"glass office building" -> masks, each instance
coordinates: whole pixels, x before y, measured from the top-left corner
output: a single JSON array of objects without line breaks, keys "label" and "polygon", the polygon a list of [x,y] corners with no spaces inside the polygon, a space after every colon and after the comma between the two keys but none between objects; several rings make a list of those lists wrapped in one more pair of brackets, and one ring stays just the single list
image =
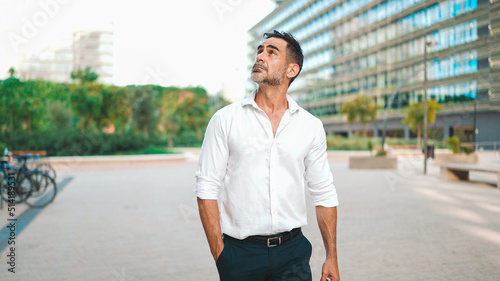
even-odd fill
[{"label": "glass office building", "polygon": [[[406,106],[422,100],[424,92],[424,49],[427,42],[435,42],[433,46],[427,47],[427,95],[444,106],[435,123],[429,126],[433,129],[432,137],[439,139],[458,134],[464,141],[472,141],[475,130],[477,142],[500,141],[500,71],[500,40],[496,34],[500,29],[500,1],[478,0],[357,0],[290,0],[277,2],[277,8],[249,31],[248,71],[254,63],[256,46],[261,42],[263,33],[276,29],[290,32],[300,41],[305,57],[302,72],[289,89],[289,93],[301,106],[322,119],[327,133],[349,135],[363,131],[364,126],[357,124],[349,125],[340,113],[342,104],[358,95],[370,97],[381,108],[377,120],[370,125],[372,135],[377,136],[381,134],[383,114],[392,95],[399,89],[391,106],[388,117],[388,131],[390,136],[410,138],[412,134],[401,122]],[[247,91],[252,91],[256,85],[249,79]]]},{"label": "glass office building", "polygon": [[98,81],[105,84],[113,84],[113,64],[113,32],[103,30],[99,31],[78,31],[74,32],[72,38],[60,46],[42,49],[36,54],[25,58],[20,65],[19,70],[19,76],[23,79],[42,79],[57,82],[71,82],[71,72],[77,69],[89,67],[99,75]]}]

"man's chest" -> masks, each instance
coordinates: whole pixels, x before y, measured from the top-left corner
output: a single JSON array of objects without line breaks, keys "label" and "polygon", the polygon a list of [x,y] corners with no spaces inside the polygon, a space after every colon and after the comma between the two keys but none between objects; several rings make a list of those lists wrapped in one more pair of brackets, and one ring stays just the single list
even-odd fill
[{"label": "man's chest", "polygon": [[252,116],[253,118],[238,118],[233,121],[229,129],[228,138],[228,145],[231,156],[240,159],[255,159],[255,157],[266,157],[273,155],[287,158],[292,161],[295,160],[303,160],[310,149],[314,138],[313,128],[305,123],[297,116],[286,114],[280,118],[269,118],[266,116]]},{"label": "man's chest", "polygon": [[269,120],[271,124],[273,135],[274,136],[275,136],[281,120],[283,115],[284,114],[278,114],[274,115],[268,115]]}]

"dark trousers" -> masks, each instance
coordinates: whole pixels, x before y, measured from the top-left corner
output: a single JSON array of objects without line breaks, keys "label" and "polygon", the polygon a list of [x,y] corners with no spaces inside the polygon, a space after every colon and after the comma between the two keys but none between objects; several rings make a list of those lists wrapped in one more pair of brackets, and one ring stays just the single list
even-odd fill
[{"label": "dark trousers", "polygon": [[311,242],[301,233],[291,240],[276,247],[269,247],[262,245],[240,240],[224,235],[224,248],[216,263],[221,281],[304,281],[308,281],[312,280],[309,262],[312,251]]}]

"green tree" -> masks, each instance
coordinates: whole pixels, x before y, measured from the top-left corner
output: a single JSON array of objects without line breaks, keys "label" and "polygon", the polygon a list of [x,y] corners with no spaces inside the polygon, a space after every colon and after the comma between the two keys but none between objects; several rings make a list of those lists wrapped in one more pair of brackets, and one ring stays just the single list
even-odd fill
[{"label": "green tree", "polygon": [[19,127],[19,120],[16,115],[20,112],[22,100],[21,99],[22,83],[19,79],[15,78],[15,72],[14,68],[10,68],[9,71],[10,77],[0,82],[0,117],[1,121],[4,125],[0,127],[1,130],[3,126],[8,132],[10,141],[12,141],[14,136],[15,128]]},{"label": "green tree", "polygon": [[160,100],[160,112],[158,128],[161,133],[165,133],[167,137],[168,144],[168,148],[172,149],[174,145],[174,139],[176,138],[179,131],[180,127],[177,116],[176,115],[176,111],[178,106],[179,92],[179,88],[166,88],[162,93]]},{"label": "green tree", "polygon": [[178,122],[180,122],[180,128],[179,133],[190,131],[195,133],[198,142],[201,142],[203,139],[203,132],[202,130],[206,127],[208,118],[208,99],[206,95],[200,94],[190,94],[190,92],[185,92],[185,96],[180,100],[176,111],[175,112],[175,116],[178,117]]},{"label": "green tree", "polygon": [[[71,100],[73,111],[80,119],[78,126],[83,134],[84,130],[90,131],[94,122],[94,119],[98,119],[98,116],[100,116],[102,103],[102,85],[95,83],[99,76],[88,67],[83,70],[81,69],[71,72],[71,76],[72,80],[80,82],[77,84],[73,84],[71,92]],[[98,128],[100,124],[96,124]]]},{"label": "green tree", "polygon": [[10,67],[8,71],[9,75],[9,78],[14,78],[15,70],[13,67]]},{"label": "green tree", "polygon": [[159,117],[159,110],[157,106],[157,100],[158,92],[153,86],[147,85],[145,86],[128,86],[129,93],[131,97],[132,109],[132,119],[134,123],[136,128],[141,132],[146,140],[148,140],[150,136],[150,132],[155,130],[157,126]]},{"label": "green tree", "polygon": [[372,99],[361,95],[358,95],[353,99],[342,104],[341,113],[347,115],[347,120],[349,124],[353,123],[357,120],[362,124],[364,124],[363,136],[367,136],[368,124],[376,119],[377,111],[377,107],[374,103]]},{"label": "green tree", "polygon": [[92,71],[91,67],[87,67],[83,69],[78,69],[74,71],[72,71],[70,75],[72,80],[76,80],[80,82],[82,84],[88,83],[92,83],[96,82],[98,78],[98,74]]},{"label": "green tree", "polygon": [[71,112],[65,104],[61,101],[57,101],[52,101],[48,103],[47,108],[47,112],[49,116],[52,126],[53,124],[53,129],[62,130],[71,130]]},{"label": "green tree", "polygon": [[[420,148],[421,137],[424,121],[424,107],[422,102],[417,103],[412,103],[408,108],[405,113],[405,115],[401,122],[406,125],[407,125],[412,132],[417,134],[417,144]],[[427,109],[427,113],[428,125],[430,125],[434,123],[436,119],[437,112],[441,110],[442,106],[432,99],[428,101]]]},{"label": "green tree", "polygon": [[22,89],[19,93],[19,99],[20,109],[18,113],[18,117],[22,120],[23,127],[27,129],[28,133],[32,133],[33,127],[33,123],[37,123],[38,120],[45,111],[43,104],[44,96],[44,92],[39,90],[36,86],[40,85],[40,83],[34,83],[31,81],[27,82],[24,82]]},{"label": "green tree", "polygon": [[54,128],[53,119],[50,111],[49,110],[49,105],[56,102],[61,106],[65,107],[64,111],[66,112],[69,126],[72,127],[72,118],[70,90],[67,84],[41,80],[28,80],[24,83],[32,89],[33,95],[40,99],[41,105],[34,114],[33,124],[33,130],[38,131],[50,130]]},{"label": "green tree", "polygon": [[101,89],[101,85],[97,84],[84,84],[82,85],[73,85],[73,89],[71,97],[73,111],[80,119],[77,125],[80,129],[82,133],[86,130],[91,131],[94,120],[99,114],[101,109],[102,101],[102,96],[100,95]]},{"label": "green tree", "polygon": [[[212,112],[206,91],[199,87],[180,88],[172,87],[163,87],[156,85],[122,87],[105,85],[98,83],[98,75],[89,68],[74,71],[71,76],[74,82],[69,84],[38,80],[21,81],[15,77],[16,73],[14,69],[10,69],[8,78],[0,82],[0,139],[10,147],[18,149],[45,149],[52,155],[66,155],[75,153],[74,146],[81,150],[81,146],[91,142],[91,147],[80,153],[111,153],[117,150],[123,151],[156,144],[158,140],[167,139],[170,149],[177,143],[191,144],[201,142],[203,137],[204,131]],[[112,124],[118,134],[112,135],[100,134],[107,128],[111,128]],[[74,131],[73,124],[77,125],[80,133]]]},{"label": "green tree", "polygon": [[68,97],[63,93],[67,93],[66,84],[40,80],[31,80],[21,81],[15,77],[15,71],[12,67],[9,71],[10,77],[3,81],[0,81],[0,133],[7,133],[6,139],[9,139],[11,145],[19,145],[15,139],[22,139],[25,135],[27,136],[35,132],[40,132],[46,129],[50,123],[50,117],[47,110],[47,103],[54,100],[61,100],[61,97]]},{"label": "green tree", "polygon": [[107,86],[103,85],[99,94],[101,98],[100,108],[97,115],[95,119],[97,126],[100,130],[110,125],[115,125],[116,121],[120,118],[124,123],[130,118],[131,114],[127,108],[129,101],[124,89],[120,87],[114,86]]}]

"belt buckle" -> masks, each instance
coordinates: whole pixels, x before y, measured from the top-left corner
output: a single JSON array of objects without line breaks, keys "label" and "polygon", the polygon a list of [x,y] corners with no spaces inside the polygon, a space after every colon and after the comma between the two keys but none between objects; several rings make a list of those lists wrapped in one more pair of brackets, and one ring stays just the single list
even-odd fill
[{"label": "belt buckle", "polygon": [[[281,244],[282,240],[281,241],[282,236],[277,236],[279,237],[275,237],[269,238],[267,240],[267,247],[273,247],[277,246]],[[273,245],[270,244],[271,240],[275,240],[273,239],[278,239],[278,243],[279,244]]]}]

